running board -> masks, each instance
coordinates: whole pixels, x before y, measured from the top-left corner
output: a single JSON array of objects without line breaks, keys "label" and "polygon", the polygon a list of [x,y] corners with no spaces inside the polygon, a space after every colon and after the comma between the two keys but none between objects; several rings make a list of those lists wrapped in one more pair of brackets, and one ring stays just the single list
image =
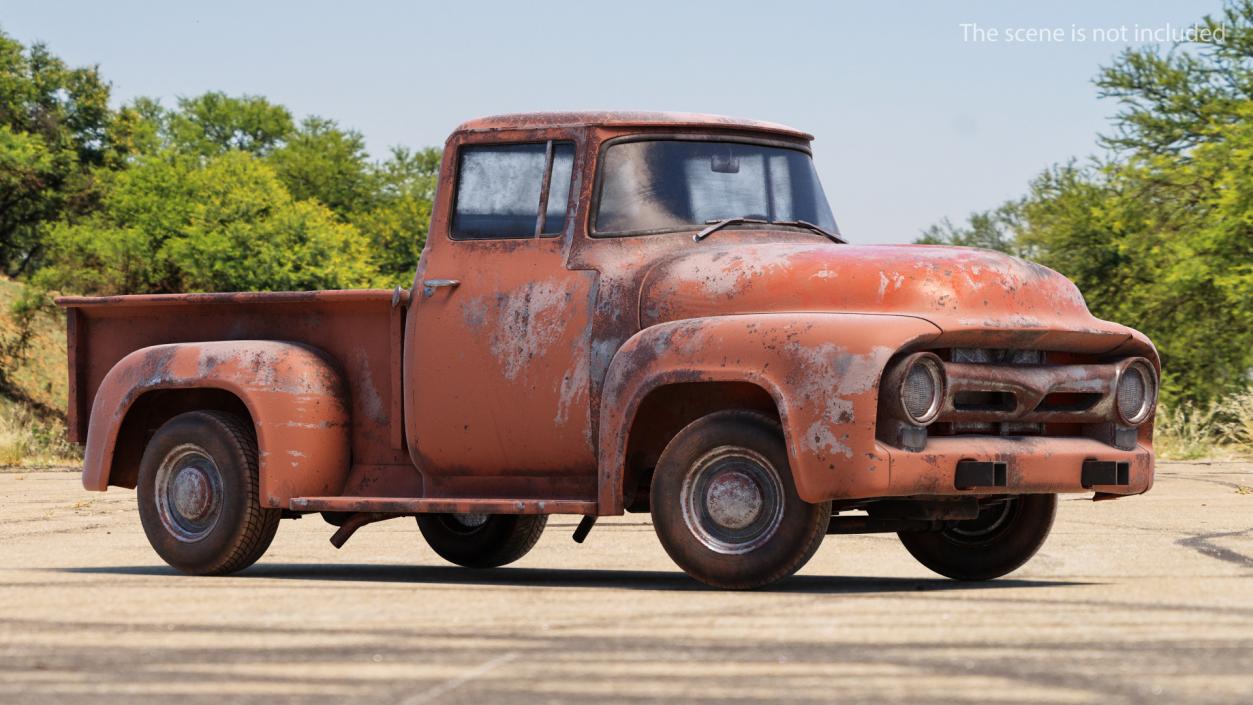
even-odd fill
[{"label": "running board", "polygon": [[304,512],[363,512],[401,514],[444,513],[518,514],[568,514],[597,515],[597,502],[562,499],[554,500],[517,499],[406,498],[386,497],[335,496],[331,497],[305,497],[291,498],[288,509]]}]

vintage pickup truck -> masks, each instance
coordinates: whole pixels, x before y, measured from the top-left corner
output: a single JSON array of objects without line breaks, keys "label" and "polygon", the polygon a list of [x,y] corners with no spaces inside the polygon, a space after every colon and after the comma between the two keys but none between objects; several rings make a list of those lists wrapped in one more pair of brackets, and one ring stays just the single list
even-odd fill
[{"label": "vintage pickup truck", "polygon": [[1051,530],[1058,493],[1090,492],[1095,500],[1144,493],[1153,481],[1152,425],[1160,365],[1153,345],[1137,331],[1092,317],[1073,283],[1044,267],[989,251],[935,246],[855,246],[841,238],[810,158],[811,135],[781,125],[691,114],[591,112],[494,116],[462,124],[447,140],[427,243],[411,289],[60,298],[68,313],[70,435],[85,446],[85,488],[135,487],[144,530],[161,559],[187,574],[224,574],[248,567],[266,551],[281,519],[319,513],[334,526],[336,547],[364,523],[411,515],[434,552],[459,565],[485,569],[518,560],[535,544],[550,514],[581,515],[574,539],[581,542],[598,516],[650,511],[661,544],[678,565],[699,581],[726,588],[762,587],[805,565],[827,533],[894,532],[923,565],[955,579],[989,579],[1015,570],[1033,555]]}]

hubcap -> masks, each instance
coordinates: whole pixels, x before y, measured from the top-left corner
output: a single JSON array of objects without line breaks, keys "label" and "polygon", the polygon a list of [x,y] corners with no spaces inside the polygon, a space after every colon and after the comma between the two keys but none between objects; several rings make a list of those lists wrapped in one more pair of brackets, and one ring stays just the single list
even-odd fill
[{"label": "hubcap", "polygon": [[722,527],[733,530],[742,529],[752,524],[753,520],[760,514],[763,502],[762,491],[750,476],[738,470],[729,470],[719,475],[709,482],[705,498],[705,507],[711,519]]},{"label": "hubcap", "polygon": [[702,544],[714,551],[726,554],[743,554],[760,547],[776,533],[783,516],[784,492],[781,478],[772,464],[762,455],[748,448],[723,445],[707,453],[692,465],[682,487],[682,503],[684,521],[691,532]]},{"label": "hubcap", "polygon": [[213,506],[213,500],[209,479],[205,471],[201,468],[193,466],[187,466],[179,470],[172,480],[171,491],[174,509],[182,516],[192,520],[202,519],[209,513]]},{"label": "hubcap", "polygon": [[185,444],[174,449],[166,456],[156,473],[155,497],[159,516],[166,529],[178,540],[191,543],[202,539],[212,531],[220,518],[222,503],[222,482],[219,470],[212,458],[200,446]]}]

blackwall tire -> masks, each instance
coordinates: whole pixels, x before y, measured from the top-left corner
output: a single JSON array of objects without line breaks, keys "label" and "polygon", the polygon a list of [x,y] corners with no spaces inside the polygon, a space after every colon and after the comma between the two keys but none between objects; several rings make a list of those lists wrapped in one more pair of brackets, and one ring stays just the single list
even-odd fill
[{"label": "blackwall tire", "polygon": [[721,411],[702,417],[681,430],[662,452],[652,479],[650,503],[655,530],[663,546],[675,563],[692,577],[711,586],[729,589],[750,589],[769,585],[795,573],[811,558],[823,539],[830,517],[830,503],[811,504],[801,500],[795,491],[782,430],[774,420],[751,411]]},{"label": "blackwall tire", "polygon": [[990,580],[1010,573],[1022,566],[1038,551],[1048,537],[1055,518],[1057,498],[1054,494],[1020,495],[983,507],[976,519],[959,522],[941,531],[929,532],[903,532],[898,534],[906,549],[922,564],[938,574],[957,580],[970,581]]},{"label": "blackwall tire", "polygon": [[138,475],[137,490],[140,519],[149,542],[164,562],[184,573],[195,575],[224,575],[247,568],[262,556],[274,538],[282,510],[261,507],[258,486],[257,444],[252,427],[234,415],[215,411],[198,411],[180,414],[161,426],[145,448]]},{"label": "blackwall tire", "polygon": [[519,560],[533,548],[542,534],[548,519],[547,515],[419,514],[416,518],[420,531],[433,550],[445,560],[460,566],[479,569],[499,567]]}]

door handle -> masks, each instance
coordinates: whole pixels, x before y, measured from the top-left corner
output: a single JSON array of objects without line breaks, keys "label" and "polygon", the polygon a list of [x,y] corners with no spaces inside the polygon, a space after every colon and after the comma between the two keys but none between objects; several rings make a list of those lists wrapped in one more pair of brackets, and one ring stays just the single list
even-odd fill
[{"label": "door handle", "polygon": [[450,288],[455,288],[460,285],[460,281],[455,279],[429,279],[423,281],[423,290],[424,296],[429,297],[434,294],[435,289],[445,287]]}]

